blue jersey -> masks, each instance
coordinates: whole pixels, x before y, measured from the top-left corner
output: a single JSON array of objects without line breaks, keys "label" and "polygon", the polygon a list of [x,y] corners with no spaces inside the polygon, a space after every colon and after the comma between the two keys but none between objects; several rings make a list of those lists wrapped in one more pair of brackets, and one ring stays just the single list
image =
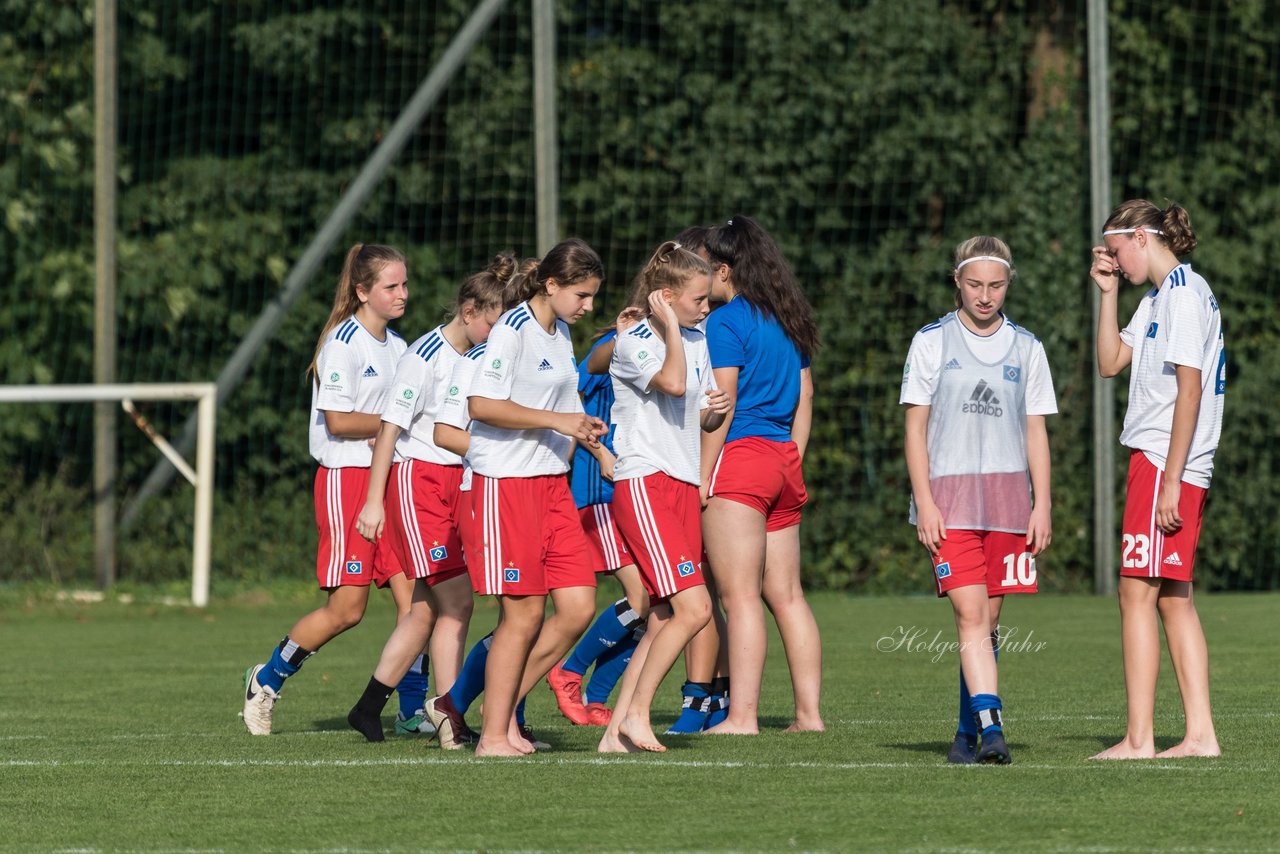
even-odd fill
[{"label": "blue jersey", "polygon": [[[600,338],[593,346],[587,356],[578,364],[578,387],[586,414],[599,418],[610,427],[602,442],[612,452],[616,425],[610,422],[614,396],[610,374],[593,375],[588,372],[587,365],[591,353],[616,337],[616,331],[611,330]],[[614,484],[601,476],[599,462],[579,443],[575,449],[570,476],[571,491],[577,507],[581,508],[595,504],[612,503]]]},{"label": "blue jersey", "polygon": [[739,367],[736,404],[726,442],[745,437],[759,437],[774,441],[786,442],[791,440],[791,428],[800,393],[800,371],[809,365],[775,318],[767,317],[740,295],[710,314],[706,322],[708,346],[712,368]]}]

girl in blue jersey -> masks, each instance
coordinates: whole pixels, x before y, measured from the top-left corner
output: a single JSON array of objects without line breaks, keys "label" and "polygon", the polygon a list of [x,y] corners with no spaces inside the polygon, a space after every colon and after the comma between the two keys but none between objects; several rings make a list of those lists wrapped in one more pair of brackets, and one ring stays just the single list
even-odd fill
[{"label": "girl in blue jersey", "polygon": [[1044,349],[1035,337],[1007,319],[1001,311],[1014,270],[1008,246],[995,237],[977,236],[960,244],[955,252],[956,311],[921,329],[913,339],[904,373],[900,402],[907,407],[905,448],[913,495],[911,519],[931,556],[938,597],[948,597],[955,613],[961,664],[960,724],[947,760],[954,764],[1009,763],[997,685],[998,622],[1004,595],[1036,593],[1035,558],[1051,541],[1049,447],[1044,417],[1058,410]]},{"label": "girl in blue jersey", "polygon": [[759,700],[767,643],[763,606],[767,603],[776,620],[790,666],[796,718],[787,731],[824,731],[820,710],[821,644],[818,626],[801,590],[799,531],[801,508],[807,499],[801,466],[811,424],[813,389],[809,363],[819,344],[812,310],[773,238],[750,217],[737,216],[707,233],[705,247],[713,272],[713,288],[722,288],[729,302],[712,313],[705,324],[715,383],[731,397],[732,411],[720,429],[703,437],[702,486],[707,499],[703,522],[707,553],[728,621],[727,644],[731,694],[727,719],[706,731],[719,734],[757,734]]}]

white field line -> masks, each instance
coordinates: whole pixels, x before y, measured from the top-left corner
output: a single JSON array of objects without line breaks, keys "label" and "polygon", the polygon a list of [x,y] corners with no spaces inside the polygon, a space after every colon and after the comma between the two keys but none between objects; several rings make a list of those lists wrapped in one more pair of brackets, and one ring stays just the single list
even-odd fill
[{"label": "white field line", "polygon": [[[117,767],[330,768],[360,768],[422,766],[455,766],[472,764],[465,759],[421,757],[387,757],[375,759],[324,759],[310,760],[286,759],[64,760],[0,760],[0,767]],[[646,768],[662,767],[749,770],[805,769],[834,771],[876,769],[947,771],[951,773],[969,773],[961,766],[891,762],[771,762],[662,759],[643,763]],[[1128,763],[1082,762],[1078,764],[1017,763],[1013,769],[1062,771],[1067,770],[1115,768],[1120,767],[1142,771],[1173,771],[1201,773],[1229,770],[1223,766],[1181,762],[1158,762],[1140,761]],[[604,756],[552,757],[544,755],[539,757],[478,760],[474,761],[566,766],[615,766],[638,765],[636,758]],[[1245,768],[1233,765],[1231,771],[1251,771],[1270,774],[1275,770],[1270,767]]]}]

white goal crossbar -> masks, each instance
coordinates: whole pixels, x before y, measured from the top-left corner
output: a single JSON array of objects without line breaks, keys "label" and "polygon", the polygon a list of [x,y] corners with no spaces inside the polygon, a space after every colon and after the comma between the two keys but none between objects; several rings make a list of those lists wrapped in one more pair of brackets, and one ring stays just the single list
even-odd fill
[{"label": "white goal crossbar", "polygon": [[37,403],[154,400],[197,400],[197,441],[196,446],[194,535],[192,573],[192,603],[198,607],[207,606],[209,597],[213,494],[214,443],[217,389],[215,383],[156,383],[158,384],[47,385],[0,386],[0,403]]}]

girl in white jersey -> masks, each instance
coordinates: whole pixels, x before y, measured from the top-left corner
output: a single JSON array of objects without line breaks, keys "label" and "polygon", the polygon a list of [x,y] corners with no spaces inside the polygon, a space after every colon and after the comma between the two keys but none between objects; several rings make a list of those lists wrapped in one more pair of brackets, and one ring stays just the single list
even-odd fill
[{"label": "girl in white jersey", "polygon": [[624,673],[619,699],[598,748],[600,752],[665,751],[651,729],[650,710],[655,692],[685,646],[710,620],[712,603],[701,574],[700,430],[713,431],[720,426],[730,408],[729,396],[715,386],[705,336],[696,326],[708,315],[712,270],[705,260],[672,240],[661,245],[639,276],[630,305],[648,309],[648,318],[619,334],[610,368],[615,396],[612,419],[617,423],[614,508],[617,525],[641,569],[652,598],[648,627]]},{"label": "girl in white jersey", "polygon": [[[461,504],[462,457],[434,442],[436,419],[448,394],[453,373],[470,349],[486,340],[504,305],[506,288],[516,270],[516,258],[502,253],[483,271],[468,277],[459,290],[453,318],[415,341],[400,359],[374,448],[368,497],[356,523],[361,536],[376,542],[385,534],[407,577],[415,580],[411,608],[389,637],[377,667],[363,695],[348,715],[348,723],[372,741],[384,740],[380,715],[394,685],[403,677],[430,638],[437,693],[449,691],[461,668],[465,641],[472,610],[472,589],[467,575],[460,532],[460,517],[471,509]],[[425,710],[419,709],[414,718],[425,719]],[[384,493],[389,513],[384,512]]]},{"label": "girl in white jersey", "polygon": [[[528,266],[514,286],[524,301],[502,315],[490,338],[467,403],[473,423],[467,456],[473,471],[473,524],[482,544],[471,575],[477,593],[498,596],[501,614],[486,664],[484,720],[476,755],[524,755],[534,748],[521,734],[514,716],[516,703],[560,660],[595,614],[595,578],[587,544],[565,476],[574,439],[597,447],[607,425],[585,414],[577,390],[577,372],[568,326],[589,311],[604,274],[598,255],[584,242],[573,238],[554,246],[541,261]],[[549,592],[555,604],[555,615],[544,623],[545,600]]]},{"label": "girl in white jersey", "polygon": [[958,764],[1011,762],[1003,734],[996,662],[1000,610],[1006,593],[1036,593],[1035,558],[1051,541],[1049,446],[1044,417],[1058,410],[1044,349],[1034,336],[1010,322],[1001,311],[1014,271],[1008,245],[995,237],[979,236],[960,243],[955,252],[956,311],[921,329],[913,339],[904,372],[900,403],[906,406],[905,450],[913,497],[910,519],[931,556],[938,595],[950,598],[956,620],[961,662],[960,724],[947,761]]},{"label": "girl in white jersey", "polygon": [[[1147,200],[1130,200],[1119,206],[1104,225],[1104,244],[1093,248],[1091,276],[1102,294],[1097,336],[1099,373],[1109,378],[1132,364],[1128,406],[1120,441],[1131,449],[1123,529],[1119,595],[1127,705],[1126,738],[1093,758],[1118,759],[1220,755],[1210,707],[1207,644],[1193,600],[1192,575],[1203,511],[1221,427],[1226,361],[1219,306],[1207,282],[1178,258],[1194,250],[1197,242],[1186,210],[1174,204],[1163,211]],[[1163,624],[1182,699],[1186,726],[1184,741],[1156,755],[1152,722],[1161,651],[1157,618]],[[1135,285],[1151,285],[1127,327],[1118,329],[1117,294],[1121,275]]]},{"label": "girl in white jersey", "polygon": [[377,435],[398,359],[405,349],[405,342],[388,327],[388,322],[403,316],[407,299],[407,275],[404,254],[389,246],[356,244],[348,251],[331,312],[322,332],[308,373],[313,379],[310,438],[310,451],[320,465],[313,490],[319,539],[317,570],[319,585],[329,594],[326,603],[297,622],[266,663],[249,668],[245,676],[243,720],[252,735],[270,735],[274,705],[284,681],[324,644],[361,621],[378,565],[392,559],[356,532],[356,518],[367,497],[372,453],[369,441]]}]

